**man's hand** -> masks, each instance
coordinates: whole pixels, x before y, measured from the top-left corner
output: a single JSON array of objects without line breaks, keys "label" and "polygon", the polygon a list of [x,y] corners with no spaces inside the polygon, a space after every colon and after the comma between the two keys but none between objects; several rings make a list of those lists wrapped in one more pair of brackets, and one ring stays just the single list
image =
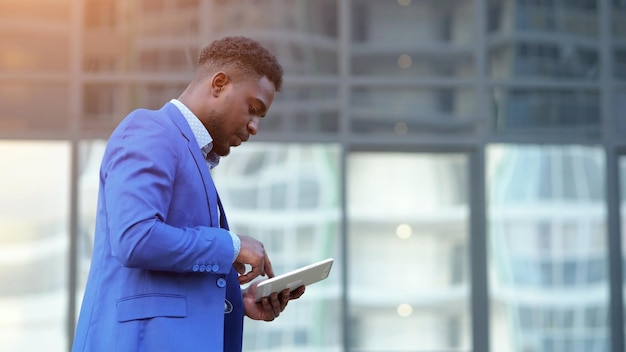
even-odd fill
[{"label": "man's hand", "polygon": [[271,321],[278,317],[288,304],[289,300],[298,299],[305,293],[305,286],[301,286],[294,290],[285,289],[279,293],[273,293],[267,297],[263,297],[260,302],[255,302],[256,298],[257,285],[261,281],[258,281],[251,284],[243,294],[243,299],[245,315],[254,320],[258,320]]},{"label": "man's hand", "polygon": [[[233,265],[240,275],[239,278],[239,283],[244,284],[249,282],[259,276],[266,275],[270,278],[275,276],[274,274],[271,263],[262,243],[248,236],[242,235],[238,235],[240,239],[241,243],[240,251]],[[251,270],[246,273],[246,264],[251,265]]]}]

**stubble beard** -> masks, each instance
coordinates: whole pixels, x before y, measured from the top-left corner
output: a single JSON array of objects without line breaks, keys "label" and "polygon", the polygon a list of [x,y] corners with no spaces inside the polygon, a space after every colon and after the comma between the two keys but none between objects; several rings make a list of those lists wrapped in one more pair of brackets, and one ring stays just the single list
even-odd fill
[{"label": "stubble beard", "polygon": [[225,156],[229,154],[230,150],[230,145],[225,137],[222,133],[221,126],[223,120],[219,114],[214,114],[214,118],[210,120],[206,127],[213,141],[212,151],[221,156]]}]

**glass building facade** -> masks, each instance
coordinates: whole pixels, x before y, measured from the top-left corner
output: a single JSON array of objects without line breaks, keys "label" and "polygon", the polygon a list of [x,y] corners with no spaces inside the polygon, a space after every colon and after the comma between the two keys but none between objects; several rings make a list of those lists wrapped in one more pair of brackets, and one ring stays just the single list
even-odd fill
[{"label": "glass building facade", "polygon": [[70,348],[92,251],[99,164],[108,136],[125,115],[136,108],[158,108],[181,93],[192,75],[197,54],[210,41],[226,35],[245,35],[257,39],[275,53],[285,68],[285,82],[256,137],[224,160],[212,172],[234,231],[251,235],[265,242],[277,274],[330,256],[336,260],[330,279],[312,286],[273,323],[246,320],[245,351],[325,351],[622,352],[625,344],[624,297],[626,242],[626,12],[625,0],[0,0],[0,313],[0,351],[66,351]]}]

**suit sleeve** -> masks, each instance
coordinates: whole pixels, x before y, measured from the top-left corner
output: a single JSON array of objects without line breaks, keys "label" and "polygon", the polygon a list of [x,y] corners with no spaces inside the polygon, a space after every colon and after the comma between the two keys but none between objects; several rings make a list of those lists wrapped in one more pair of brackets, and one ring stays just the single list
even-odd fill
[{"label": "suit sleeve", "polygon": [[189,168],[191,158],[185,140],[174,125],[169,126],[154,116],[145,114],[141,116],[140,123],[125,123],[112,135],[104,157],[100,175],[104,189],[106,218],[112,253],[124,266],[152,270],[182,272],[196,271],[200,265],[210,265],[218,273],[229,273],[234,253],[233,242],[228,232],[218,227],[210,227],[206,192],[197,169]]}]

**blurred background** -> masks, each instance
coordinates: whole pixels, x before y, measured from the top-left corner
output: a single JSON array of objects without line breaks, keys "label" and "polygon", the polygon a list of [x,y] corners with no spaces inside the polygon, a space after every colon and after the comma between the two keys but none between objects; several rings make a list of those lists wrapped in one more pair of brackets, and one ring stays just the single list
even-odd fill
[{"label": "blurred background", "polygon": [[69,351],[91,256],[100,158],[109,135],[125,115],[137,107],[158,108],[181,93],[191,77],[198,53],[208,42],[226,35],[246,35],[258,40],[278,56],[286,71],[285,83],[254,141],[234,150],[213,172],[233,229],[264,241],[278,274],[330,256],[336,260],[329,279],[313,286],[274,323],[246,322],[244,351],[331,351],[624,352],[624,278],[626,193],[626,0],[0,0],[0,351]]}]

